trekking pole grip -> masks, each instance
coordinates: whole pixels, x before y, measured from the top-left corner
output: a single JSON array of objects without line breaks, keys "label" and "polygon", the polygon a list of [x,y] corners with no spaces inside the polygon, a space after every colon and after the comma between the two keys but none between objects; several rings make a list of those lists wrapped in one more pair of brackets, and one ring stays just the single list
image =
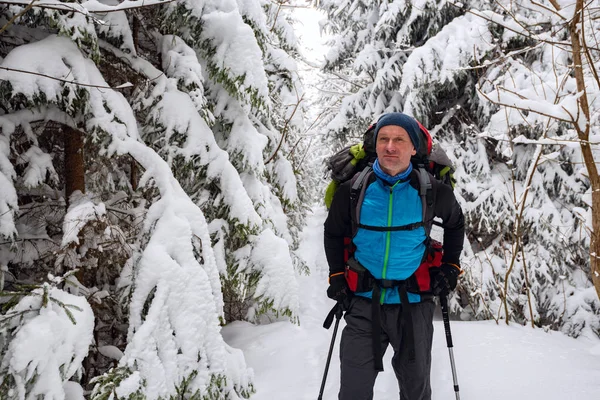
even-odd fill
[{"label": "trekking pole grip", "polygon": [[448,300],[446,296],[440,296],[440,301],[442,312],[444,326],[447,345],[447,347],[452,348],[453,346],[452,337],[450,327],[449,315],[448,304]]}]

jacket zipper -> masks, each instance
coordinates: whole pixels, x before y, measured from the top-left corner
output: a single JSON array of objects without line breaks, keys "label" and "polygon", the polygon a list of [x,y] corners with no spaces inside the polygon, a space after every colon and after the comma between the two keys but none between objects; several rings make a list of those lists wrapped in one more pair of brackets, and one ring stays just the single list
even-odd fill
[{"label": "jacket zipper", "polygon": [[[382,275],[382,279],[386,279],[386,275],[389,258],[389,253],[391,241],[391,231],[388,230],[386,234],[386,247]],[[392,221],[393,199],[393,190],[397,183],[390,187],[390,193],[388,205],[388,211],[387,226],[390,227],[392,226]],[[386,290],[384,287],[381,292],[380,300],[380,304],[383,304],[385,298]]]}]

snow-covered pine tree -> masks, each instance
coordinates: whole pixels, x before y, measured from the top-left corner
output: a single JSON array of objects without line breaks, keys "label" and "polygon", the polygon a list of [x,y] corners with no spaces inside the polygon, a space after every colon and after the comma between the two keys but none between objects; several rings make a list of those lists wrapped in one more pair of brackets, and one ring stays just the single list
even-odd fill
[{"label": "snow-covered pine tree", "polygon": [[[76,380],[86,387],[95,382],[92,398],[197,396],[214,399],[247,397],[252,390],[251,377],[240,352],[224,344],[218,323],[235,318],[258,319],[262,312],[296,316],[298,303],[293,256],[296,233],[303,220],[297,214],[303,205],[298,193],[293,146],[301,128],[301,109],[296,106],[303,93],[294,70],[293,38],[283,16],[257,1],[172,2],[162,5],[160,1],[120,3],[109,0],[100,2],[62,3],[3,9],[0,18],[5,31],[0,41],[0,144],[0,215],[2,286],[17,298],[5,305],[14,311],[37,296],[47,278],[68,311],[67,292],[86,297],[97,320],[90,353],[81,366],[82,345],[57,371],[28,370],[26,382],[20,381],[9,354],[16,354],[14,335],[25,322],[0,331],[3,361],[0,371],[0,393],[15,396],[34,391],[31,386],[43,372],[61,377],[53,384],[58,399],[65,390],[58,381]],[[38,289],[28,292],[20,285],[33,282]],[[118,360],[118,367],[106,372]],[[45,278],[49,274],[66,276]]]},{"label": "snow-covered pine tree", "polygon": [[[402,111],[414,116],[425,124],[456,165],[458,184],[455,191],[466,215],[468,242],[462,259],[467,272],[453,304],[454,308],[478,318],[508,318],[522,323],[531,319],[539,326],[550,326],[576,336],[598,319],[597,301],[590,297],[590,282],[581,271],[581,264],[585,262],[585,235],[579,235],[583,227],[573,213],[584,206],[581,196],[586,186],[569,165],[581,158],[574,149],[545,147],[543,152],[561,161],[532,166],[530,161],[536,146],[509,141],[520,135],[532,138],[549,129],[543,124],[526,124],[521,118],[518,129],[491,134],[502,116],[498,107],[476,94],[482,78],[482,65],[490,65],[486,72],[496,76],[503,70],[494,66],[505,61],[501,56],[516,50],[515,58],[528,58],[530,51],[520,51],[528,44],[476,15],[471,11],[501,5],[475,1],[458,4],[443,2],[332,1],[319,2],[330,18],[326,25],[336,34],[323,71],[329,77],[324,86],[324,99],[334,111],[327,122],[327,140],[334,149],[360,134],[372,119],[387,111]],[[560,221],[559,225],[569,227],[568,233],[557,229],[548,221]],[[527,290],[533,290],[531,313],[528,304]],[[558,301],[563,294],[573,294],[570,301]],[[504,298],[511,312],[504,313]],[[570,283],[563,287],[559,277]]]},{"label": "snow-covered pine tree", "polygon": [[267,63],[278,50],[277,59],[288,60],[289,77],[295,74],[293,61],[287,53],[271,44],[273,34],[267,28],[266,10],[257,1],[223,2],[217,1],[200,3],[180,1],[172,3],[155,16],[142,20],[143,30],[161,38],[160,58],[167,77],[176,82],[178,95],[190,97],[194,104],[187,99],[186,114],[181,115],[181,100],[177,102],[165,98],[171,90],[164,91],[159,80],[137,96],[136,110],[149,121],[143,135],[172,166],[187,193],[202,207],[209,222],[223,284],[226,320],[254,319],[267,311],[294,317],[298,302],[290,249],[295,245],[289,226],[297,228],[301,222],[288,220],[283,205],[299,208],[299,199],[296,192],[297,179],[284,152],[273,159],[274,173],[269,173],[267,162],[275,145],[286,133],[273,127],[271,119],[291,112],[297,103],[272,105],[277,86],[270,87]]}]

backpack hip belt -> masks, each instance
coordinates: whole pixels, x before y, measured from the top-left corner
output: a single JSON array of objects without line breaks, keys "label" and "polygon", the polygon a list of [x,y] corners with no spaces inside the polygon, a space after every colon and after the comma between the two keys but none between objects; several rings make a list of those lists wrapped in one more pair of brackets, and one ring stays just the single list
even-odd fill
[{"label": "backpack hip belt", "polygon": [[347,259],[345,270],[345,278],[351,291],[356,292],[368,292],[372,290],[376,287],[387,289],[404,286],[408,292],[426,296],[431,294],[430,269],[440,267],[443,254],[441,242],[428,238],[426,248],[420,264],[416,271],[409,277],[404,280],[376,279],[368,269],[352,256]]},{"label": "backpack hip belt", "polygon": [[345,276],[349,287],[352,292],[369,292],[373,290],[377,287],[381,289],[390,289],[398,287],[402,285],[406,286],[410,292],[419,294],[427,292],[420,292],[417,286],[411,282],[414,274],[410,277],[404,280],[400,280],[378,279],[373,276],[370,271],[357,261],[354,257],[350,257],[347,262],[345,270]]}]

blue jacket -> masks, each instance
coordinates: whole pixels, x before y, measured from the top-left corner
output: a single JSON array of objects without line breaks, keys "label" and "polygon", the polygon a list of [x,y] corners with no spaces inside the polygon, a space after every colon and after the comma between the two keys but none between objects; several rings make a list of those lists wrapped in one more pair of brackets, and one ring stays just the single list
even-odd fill
[{"label": "blue jacket", "polygon": [[[416,229],[404,231],[376,231],[359,228],[353,240],[356,250],[353,256],[377,279],[404,280],[411,276],[421,263],[425,251],[426,229],[422,226]],[[418,190],[407,181],[395,183],[392,187],[377,178],[367,187],[361,209],[360,222],[363,225],[386,227],[402,226],[423,221],[422,205]],[[390,290],[382,289],[383,303],[400,303],[398,290]],[[409,293],[409,302],[417,302],[421,299],[418,294]],[[371,297],[371,292],[356,293],[366,297]]]},{"label": "blue jacket", "polygon": [[[402,280],[411,276],[419,266],[426,248],[427,232],[423,226],[412,230],[380,231],[358,227],[353,238],[350,193],[353,180],[341,184],[334,196],[324,228],[325,250],[331,274],[344,271],[345,265],[344,253],[351,238],[355,248],[354,257],[377,279]],[[373,174],[368,182],[360,211],[360,224],[378,227],[387,227],[402,226],[423,221],[423,210],[419,192],[418,173],[413,170],[408,180],[399,182],[391,187]],[[430,176],[432,185],[433,207],[428,207],[425,224],[431,226],[434,217],[441,218],[444,231],[443,247],[444,251],[442,262],[450,262],[458,265],[464,238],[464,220],[462,211],[456,200],[452,189]],[[398,289],[382,289],[381,303],[396,304],[400,302]],[[409,292],[409,299],[411,303],[420,301],[420,296]],[[355,293],[365,297],[372,297],[372,292]]]}]

